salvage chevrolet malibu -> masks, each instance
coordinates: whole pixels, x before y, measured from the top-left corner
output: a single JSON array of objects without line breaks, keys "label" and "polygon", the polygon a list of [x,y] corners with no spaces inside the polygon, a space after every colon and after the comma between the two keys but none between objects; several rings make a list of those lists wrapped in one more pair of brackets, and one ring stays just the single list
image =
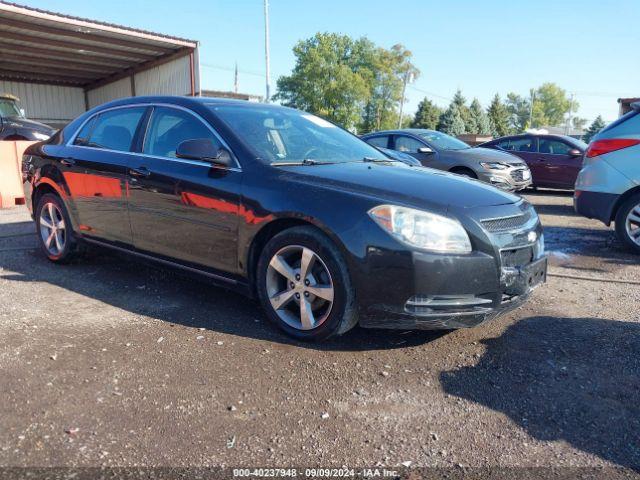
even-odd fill
[{"label": "salvage chevrolet malibu", "polygon": [[467,178],[394,161],[370,145],[324,119],[289,108],[230,100],[172,97],[139,97],[115,101],[87,112],[45,142],[30,146],[23,159],[24,188],[44,254],[55,263],[68,262],[88,245],[102,246],[206,276],[220,286],[236,289],[259,299],[269,319],[290,335],[303,340],[319,340],[347,331],[359,323],[362,327],[448,329],[474,326],[522,303],[535,286],[545,281],[546,267],[542,230],[536,211],[521,198]]}]

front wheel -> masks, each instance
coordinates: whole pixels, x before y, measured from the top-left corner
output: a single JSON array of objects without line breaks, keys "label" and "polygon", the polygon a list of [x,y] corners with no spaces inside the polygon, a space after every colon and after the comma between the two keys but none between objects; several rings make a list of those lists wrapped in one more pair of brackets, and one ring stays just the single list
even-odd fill
[{"label": "front wheel", "polygon": [[259,299],[270,320],[287,333],[297,339],[316,341],[323,340],[333,335],[345,333],[357,323],[355,303],[355,295],[345,263],[340,252],[330,239],[313,227],[294,227],[278,234],[269,241],[263,250],[258,263],[257,288]]},{"label": "front wheel", "polygon": [[616,233],[619,239],[627,248],[635,253],[640,254],[640,194],[636,194],[627,200],[618,210],[615,220],[615,227]]}]

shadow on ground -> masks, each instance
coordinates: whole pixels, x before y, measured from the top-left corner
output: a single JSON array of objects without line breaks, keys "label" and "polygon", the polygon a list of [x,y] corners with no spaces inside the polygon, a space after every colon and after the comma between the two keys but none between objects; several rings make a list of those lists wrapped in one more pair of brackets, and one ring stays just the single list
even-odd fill
[{"label": "shadow on ground", "polygon": [[566,441],[574,447],[625,467],[640,469],[640,354],[640,324],[636,323],[585,318],[530,317],[512,325],[498,338],[483,340],[487,350],[477,365],[442,373],[441,382],[446,392],[475,402],[507,415],[531,436],[542,441]]},{"label": "shadow on ground", "polygon": [[33,248],[14,256],[11,252],[0,252],[0,275],[5,280],[19,282],[45,282],[102,302],[135,314],[144,315],[163,321],[235,335],[319,350],[336,351],[361,351],[400,348],[427,343],[440,337],[446,333],[432,331],[410,332],[362,329],[358,327],[346,334],[318,344],[301,342],[291,339],[271,324],[263,313],[258,302],[210,284],[198,276],[184,276],[173,270],[154,267],[125,256],[99,250],[94,251],[80,261],[70,265],[54,265],[47,260],[41,252]]}]

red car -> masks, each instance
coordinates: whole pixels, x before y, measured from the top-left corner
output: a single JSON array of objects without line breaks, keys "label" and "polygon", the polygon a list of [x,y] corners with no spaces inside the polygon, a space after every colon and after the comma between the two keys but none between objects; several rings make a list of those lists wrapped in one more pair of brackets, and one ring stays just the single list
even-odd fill
[{"label": "red car", "polygon": [[577,176],[582,166],[582,159],[588,145],[583,142],[567,136],[543,134],[520,134],[522,135],[507,136],[492,140],[478,146],[506,151],[523,159],[527,163],[532,174],[532,186],[573,190]]}]

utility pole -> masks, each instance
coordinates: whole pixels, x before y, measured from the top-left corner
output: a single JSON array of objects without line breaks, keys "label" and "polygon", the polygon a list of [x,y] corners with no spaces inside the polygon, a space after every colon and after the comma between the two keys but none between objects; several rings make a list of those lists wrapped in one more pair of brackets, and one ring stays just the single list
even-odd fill
[{"label": "utility pole", "polygon": [[568,116],[567,123],[565,127],[565,135],[568,135],[571,127],[572,118],[574,101],[574,93],[572,93],[570,99],[570,106]]},{"label": "utility pole", "polygon": [[408,83],[413,83],[414,75],[413,71],[408,70],[405,73],[403,81],[402,99],[401,101],[399,114],[398,125],[398,129],[402,129],[403,113],[403,109],[405,101],[406,92],[406,88]]},{"label": "utility pole", "polygon": [[234,80],[234,92],[237,93],[238,93],[239,89],[239,83],[238,66],[237,61],[235,65]]},{"label": "utility pole", "polygon": [[533,107],[535,99],[535,92],[532,88],[530,91],[530,103],[529,122],[529,128],[533,128],[532,117],[533,119]]},{"label": "utility pole", "polygon": [[265,30],[265,51],[266,73],[266,91],[265,102],[270,103],[270,92],[271,88],[270,83],[270,57],[269,28],[269,0],[264,0],[264,8]]}]

